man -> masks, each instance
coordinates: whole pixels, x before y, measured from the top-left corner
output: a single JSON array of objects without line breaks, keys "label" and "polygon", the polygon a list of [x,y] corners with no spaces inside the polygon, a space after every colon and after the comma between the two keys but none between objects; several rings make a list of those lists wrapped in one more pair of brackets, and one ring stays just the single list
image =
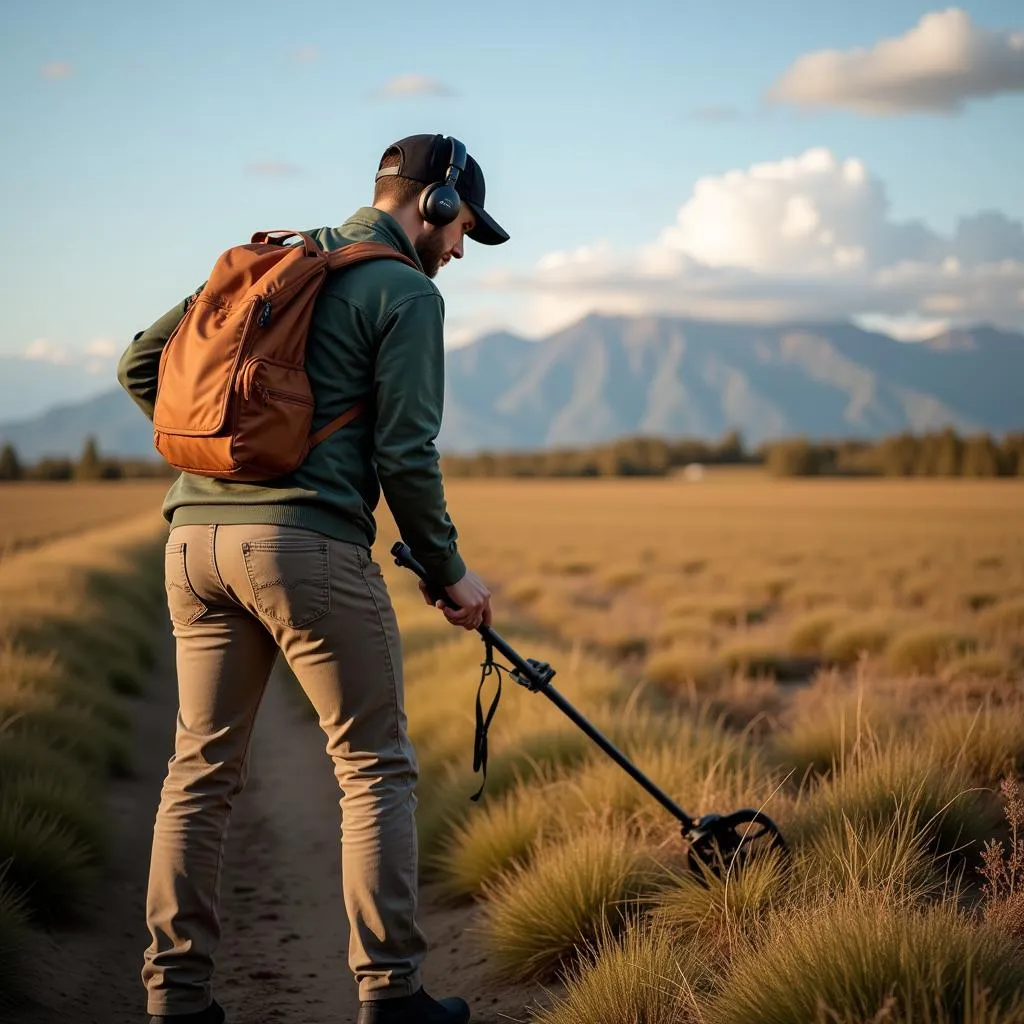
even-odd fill
[{"label": "man", "polygon": [[[459,202],[456,219],[442,226],[426,220],[419,198],[427,185],[449,181],[453,142],[439,135],[416,135],[389,146],[379,164],[373,207],[362,207],[340,227],[310,232],[325,250],[360,241],[381,241],[413,259],[419,270],[397,260],[372,260],[329,275],[317,299],[307,345],[306,367],[315,399],[314,431],[369,394],[371,410],[315,447],[295,472],[266,484],[231,482],[183,473],[169,490],[162,509],[171,526],[166,549],[166,589],[176,643],[179,702],[174,755],[170,760],[155,824],[146,912],[151,936],[142,971],[152,1022],[220,1024],[226,1017],[212,995],[213,957],[220,933],[217,912],[222,850],[231,804],[245,783],[250,734],[271,667],[280,649],[317,711],[341,791],[343,896],[351,931],[348,959],[360,992],[359,1024],[465,1024],[470,1010],[462,999],[433,1000],[422,988],[420,970],[428,945],[417,924],[416,757],[407,735],[400,640],[390,598],[371,550],[376,534],[373,512],[383,492],[405,542],[459,609],[438,605],[453,625],[471,630],[491,621],[490,593],[478,576],[465,568],[446,506],[435,441],[441,423],[444,385],[442,297],[431,280],[451,258],[462,258],[464,236],[492,246],[509,238],[484,209],[485,187],[481,168],[471,156],[454,183]],[[118,381],[152,420],[160,353],[187,306],[184,301],[135,338],[119,362]]]}]

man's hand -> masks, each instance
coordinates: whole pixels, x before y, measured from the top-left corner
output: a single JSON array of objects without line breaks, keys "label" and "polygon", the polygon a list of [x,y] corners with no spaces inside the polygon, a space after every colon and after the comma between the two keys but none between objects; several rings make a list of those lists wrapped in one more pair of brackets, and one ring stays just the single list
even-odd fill
[{"label": "man's hand", "polygon": [[456,583],[445,588],[450,599],[460,606],[457,610],[450,608],[441,600],[434,602],[428,593],[426,584],[420,581],[420,589],[426,602],[442,609],[449,622],[456,626],[460,626],[468,630],[475,630],[481,625],[491,625],[492,615],[490,603],[491,593],[478,575],[468,569],[466,574]]}]

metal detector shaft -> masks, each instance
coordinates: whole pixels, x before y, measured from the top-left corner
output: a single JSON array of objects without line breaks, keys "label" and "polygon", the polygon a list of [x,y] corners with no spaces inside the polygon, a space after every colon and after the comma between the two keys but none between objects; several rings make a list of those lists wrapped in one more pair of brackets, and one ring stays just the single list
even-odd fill
[{"label": "metal detector shaft", "polygon": [[[482,625],[475,630],[514,666],[513,679],[532,691],[541,692],[654,798],[680,822],[687,832],[694,828],[696,822],[659,787],[633,764],[616,746],[595,727],[560,693],[552,686],[550,680],[555,674],[554,670],[547,664],[524,658],[490,626]],[[404,542],[398,542],[390,549],[396,565],[409,569],[426,584],[428,595],[434,600],[443,600],[449,607],[458,608],[443,588],[432,585],[423,567],[413,556],[410,548]]]}]

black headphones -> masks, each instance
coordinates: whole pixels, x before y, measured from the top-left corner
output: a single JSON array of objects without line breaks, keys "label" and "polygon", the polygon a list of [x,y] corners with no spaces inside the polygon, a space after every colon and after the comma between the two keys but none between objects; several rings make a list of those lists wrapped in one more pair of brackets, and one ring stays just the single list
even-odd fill
[{"label": "black headphones", "polygon": [[467,154],[465,146],[458,139],[447,137],[451,143],[451,153],[449,159],[449,164],[444,182],[429,184],[420,194],[418,206],[421,215],[426,222],[439,226],[443,226],[452,223],[458,215],[461,207],[461,198],[454,188],[460,173],[465,170]]},{"label": "black headphones", "polygon": [[[467,159],[466,147],[457,139],[445,136],[446,140],[451,143],[451,151],[444,181],[429,184],[420,193],[418,207],[420,215],[426,222],[438,226],[442,226],[452,223],[458,216],[461,206],[461,198],[455,188],[460,173],[465,170]],[[389,175],[399,175],[399,168],[395,166],[382,169],[376,174],[376,179]]]}]

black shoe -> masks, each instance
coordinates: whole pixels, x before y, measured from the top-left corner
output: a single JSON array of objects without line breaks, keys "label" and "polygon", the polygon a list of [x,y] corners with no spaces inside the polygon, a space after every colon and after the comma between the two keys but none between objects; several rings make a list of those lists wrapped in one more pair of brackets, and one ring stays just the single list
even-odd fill
[{"label": "black shoe", "polygon": [[470,1020],[470,1009],[467,1003],[459,998],[448,998],[438,1001],[430,997],[421,987],[417,992],[410,996],[382,1000],[361,1002],[356,1024],[467,1024]]},{"label": "black shoe", "polygon": [[225,1012],[215,1000],[204,1010],[196,1013],[169,1015],[153,1015],[150,1019],[150,1024],[225,1024]]}]

